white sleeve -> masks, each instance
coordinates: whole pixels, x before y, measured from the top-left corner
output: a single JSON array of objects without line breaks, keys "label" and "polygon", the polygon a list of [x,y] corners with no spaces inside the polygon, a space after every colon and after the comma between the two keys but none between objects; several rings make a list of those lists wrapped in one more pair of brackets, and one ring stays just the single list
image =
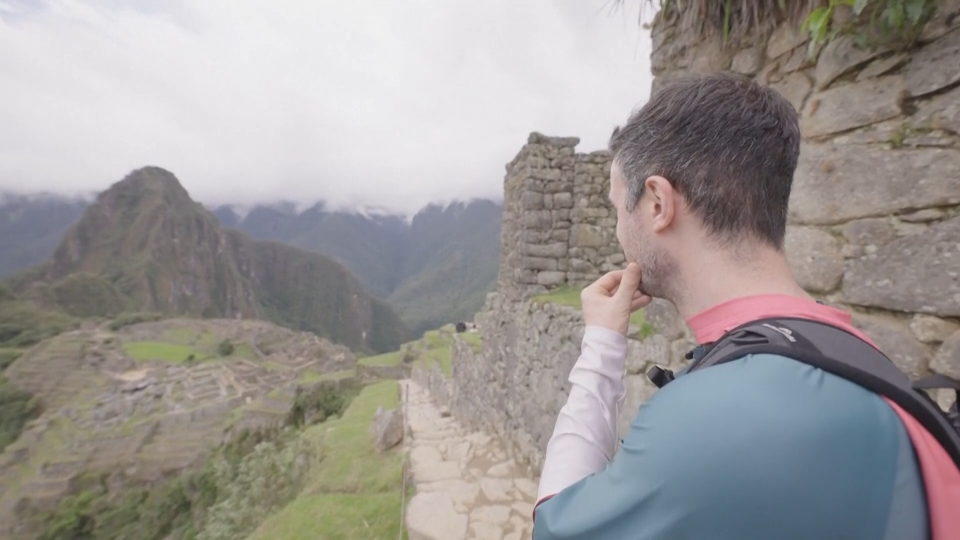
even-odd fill
[{"label": "white sleeve", "polygon": [[601,471],[612,461],[617,445],[617,416],[625,394],[623,383],[627,345],[626,337],[611,330],[592,326],[585,329],[580,356],[572,369],[568,379],[572,386],[567,403],[561,408],[553,434],[548,443],[537,496],[538,503],[590,475]]}]

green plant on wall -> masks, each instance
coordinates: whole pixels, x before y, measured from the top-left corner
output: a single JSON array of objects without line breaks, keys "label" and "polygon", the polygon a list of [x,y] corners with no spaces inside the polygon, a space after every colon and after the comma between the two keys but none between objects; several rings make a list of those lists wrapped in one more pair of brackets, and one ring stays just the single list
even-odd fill
[{"label": "green plant on wall", "polygon": [[[832,23],[834,12],[837,7],[848,6],[859,23],[867,22],[871,26],[879,25],[879,29],[882,35],[892,35],[910,41],[922,26],[922,22],[931,14],[934,8],[934,0],[830,0],[827,4],[813,9],[803,23],[801,30],[810,34],[808,53],[812,58],[819,46],[836,36],[839,32],[844,31],[845,27],[836,28]],[[860,33],[858,37],[863,41],[865,34]]]},{"label": "green plant on wall", "polygon": [[[771,24],[785,20],[798,21],[802,31],[810,35],[809,53],[813,56],[820,46],[839,34],[868,26],[885,36],[893,36],[910,43],[935,9],[936,0],[684,0],[659,0],[660,11],[664,17],[673,17],[681,31],[702,34],[711,29],[722,33],[724,43],[771,29]],[[838,8],[849,9],[853,16],[846,24],[834,25],[834,16]],[[645,0],[640,4],[645,8],[652,7],[657,0]],[[862,44],[868,35],[861,31],[858,36]],[[615,0],[616,4],[624,4],[625,0]]]}]

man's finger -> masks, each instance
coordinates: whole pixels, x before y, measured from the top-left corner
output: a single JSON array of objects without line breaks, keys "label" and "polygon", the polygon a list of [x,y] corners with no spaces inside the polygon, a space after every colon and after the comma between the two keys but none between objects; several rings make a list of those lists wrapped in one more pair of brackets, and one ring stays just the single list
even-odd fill
[{"label": "man's finger", "polygon": [[624,301],[632,300],[634,294],[638,289],[640,283],[641,275],[639,265],[631,262],[628,266],[626,270],[623,271],[617,292],[617,296]]},{"label": "man's finger", "polygon": [[647,306],[652,302],[652,298],[646,295],[642,295],[633,299],[631,305],[631,312],[634,312]]},{"label": "man's finger", "polygon": [[612,271],[602,276],[596,281],[585,289],[584,292],[591,290],[597,290],[605,292],[609,295],[613,295],[621,281],[624,271],[622,270],[615,270],[617,271]]}]

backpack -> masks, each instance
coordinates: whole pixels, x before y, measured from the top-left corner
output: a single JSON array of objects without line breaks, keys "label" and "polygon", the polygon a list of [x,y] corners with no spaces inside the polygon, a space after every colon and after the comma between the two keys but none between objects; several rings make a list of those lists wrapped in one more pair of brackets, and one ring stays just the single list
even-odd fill
[{"label": "backpack", "polygon": [[[685,355],[692,363],[683,373],[689,373],[738,359],[751,354],[775,354],[793,359],[843,378],[892,401],[909,414],[934,437],[960,470],[960,382],[943,375],[935,374],[914,382],[886,356],[871,345],[851,333],[831,325],[805,319],[784,317],[756,320],[731,330],[715,343],[699,346]],[[949,411],[944,412],[924,390],[941,389],[954,389],[956,398]],[[648,371],[647,376],[657,387],[663,387],[676,377],[672,371],[655,366]]]}]

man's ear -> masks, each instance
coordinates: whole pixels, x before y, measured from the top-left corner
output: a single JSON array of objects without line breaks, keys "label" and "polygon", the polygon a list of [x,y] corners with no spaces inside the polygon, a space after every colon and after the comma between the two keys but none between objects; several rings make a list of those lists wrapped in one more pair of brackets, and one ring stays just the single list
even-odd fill
[{"label": "man's ear", "polygon": [[645,182],[645,187],[649,192],[651,196],[652,208],[653,212],[652,217],[652,227],[654,232],[662,232],[673,224],[678,210],[679,198],[679,193],[676,192],[669,181],[663,177],[659,176],[649,176]]}]

